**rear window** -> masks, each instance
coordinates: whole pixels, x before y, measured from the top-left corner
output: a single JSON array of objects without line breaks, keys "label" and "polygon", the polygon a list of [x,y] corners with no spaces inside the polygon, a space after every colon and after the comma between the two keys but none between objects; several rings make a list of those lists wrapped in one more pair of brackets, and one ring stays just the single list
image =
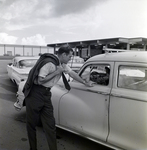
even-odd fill
[{"label": "rear window", "polygon": [[23,60],[19,61],[19,68],[22,68],[33,67],[37,61],[37,58],[36,60],[34,59],[31,59],[27,60]]},{"label": "rear window", "polygon": [[147,68],[143,67],[124,66],[120,66],[119,69],[118,83],[118,87],[123,88],[142,91],[147,91]]}]

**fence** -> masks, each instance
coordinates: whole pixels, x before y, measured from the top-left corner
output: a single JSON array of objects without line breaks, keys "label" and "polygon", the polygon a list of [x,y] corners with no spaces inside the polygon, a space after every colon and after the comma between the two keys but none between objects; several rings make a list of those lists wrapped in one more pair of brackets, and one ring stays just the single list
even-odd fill
[{"label": "fence", "polygon": [[46,46],[42,46],[26,45],[16,45],[4,44],[0,44],[0,56],[32,56],[39,55],[41,53],[54,53],[54,48]]}]

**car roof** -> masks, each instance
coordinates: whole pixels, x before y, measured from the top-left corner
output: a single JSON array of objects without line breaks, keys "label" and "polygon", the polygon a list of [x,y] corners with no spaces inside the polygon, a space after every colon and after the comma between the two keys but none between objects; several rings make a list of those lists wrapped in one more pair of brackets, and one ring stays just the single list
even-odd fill
[{"label": "car roof", "polygon": [[36,59],[34,60],[39,59],[40,56],[25,56],[27,57],[23,56],[18,56],[14,58],[16,61],[25,60]]},{"label": "car roof", "polygon": [[147,63],[147,51],[129,51],[131,50],[123,52],[108,53],[97,55],[92,57],[87,60],[87,62],[94,61],[111,61],[115,62],[113,61],[124,62],[134,62]]}]

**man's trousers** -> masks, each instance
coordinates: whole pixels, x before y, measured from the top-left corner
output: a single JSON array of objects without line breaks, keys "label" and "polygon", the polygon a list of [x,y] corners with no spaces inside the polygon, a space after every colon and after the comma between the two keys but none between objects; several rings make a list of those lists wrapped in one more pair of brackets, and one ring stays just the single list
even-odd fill
[{"label": "man's trousers", "polygon": [[26,106],[27,125],[27,131],[29,140],[30,148],[30,149],[35,150],[37,149],[36,129],[36,126],[38,125],[40,118],[46,135],[47,140],[50,150],[57,150],[56,137],[56,132],[55,121],[53,113],[53,108],[51,100],[51,94],[50,89],[39,85],[33,85],[32,89],[29,95],[25,100]]}]

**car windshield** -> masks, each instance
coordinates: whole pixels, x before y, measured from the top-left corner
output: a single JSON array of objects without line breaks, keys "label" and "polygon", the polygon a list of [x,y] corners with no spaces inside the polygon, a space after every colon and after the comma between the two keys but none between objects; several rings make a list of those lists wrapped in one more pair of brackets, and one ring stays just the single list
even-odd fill
[{"label": "car windshield", "polygon": [[19,63],[19,68],[22,68],[33,67],[37,61],[37,59],[30,59],[26,60],[21,60]]}]

